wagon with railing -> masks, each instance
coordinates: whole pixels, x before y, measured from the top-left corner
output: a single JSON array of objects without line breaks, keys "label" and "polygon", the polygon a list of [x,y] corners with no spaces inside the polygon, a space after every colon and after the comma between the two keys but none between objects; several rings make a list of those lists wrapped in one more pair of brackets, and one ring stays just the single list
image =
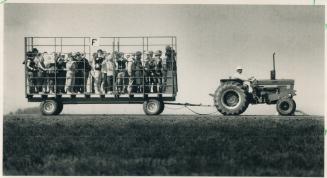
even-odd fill
[{"label": "wagon with railing", "polygon": [[[151,115],[157,115],[164,111],[165,102],[170,101],[175,101],[178,89],[177,80],[177,41],[175,36],[140,36],[138,37],[33,37],[25,37],[25,94],[29,102],[41,102],[40,107],[42,114],[47,115],[55,115],[60,114],[65,104],[143,104],[143,109],[146,114]],[[94,62],[99,51],[104,60],[112,61],[112,80],[106,84],[106,74],[102,71],[96,71]],[[125,60],[126,64],[124,69],[118,68],[117,63],[121,59]],[[146,64],[150,62],[154,63],[154,68],[150,69]],[[136,58],[140,58],[139,67],[135,67]],[[161,51],[161,53],[156,53],[156,57],[151,56],[153,51]],[[73,63],[75,65],[74,70],[70,70]],[[130,58],[128,61],[126,55]]]}]

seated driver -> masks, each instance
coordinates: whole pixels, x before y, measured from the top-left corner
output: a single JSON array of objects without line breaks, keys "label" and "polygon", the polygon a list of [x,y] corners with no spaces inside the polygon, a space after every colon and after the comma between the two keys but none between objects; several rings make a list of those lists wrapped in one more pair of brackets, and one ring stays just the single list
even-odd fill
[{"label": "seated driver", "polygon": [[253,81],[254,79],[254,77],[247,78],[246,76],[242,75],[243,68],[241,66],[237,66],[236,69],[236,73],[234,73],[234,76],[233,74],[232,79],[238,79],[244,81]]}]

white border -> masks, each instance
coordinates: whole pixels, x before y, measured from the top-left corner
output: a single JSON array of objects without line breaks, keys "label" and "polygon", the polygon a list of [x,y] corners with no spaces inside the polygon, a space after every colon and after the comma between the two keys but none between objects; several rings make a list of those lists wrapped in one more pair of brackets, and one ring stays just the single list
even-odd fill
[{"label": "white border", "polygon": [[[61,0],[6,0],[5,4],[6,3],[51,3],[74,4],[82,3],[85,4],[229,4],[234,5],[239,4],[243,5],[247,4],[254,5],[325,5],[325,23],[327,25],[326,16],[326,10],[327,0],[154,0],[156,1],[150,0],[71,0],[67,1]],[[3,42],[4,36],[4,8],[2,3],[0,6],[1,21],[0,19],[1,28],[0,37],[1,42],[0,49],[0,72],[1,70],[0,79],[0,102],[0,107],[1,123],[3,122],[3,86],[3,74],[4,55],[3,57],[4,46]],[[326,45],[327,37],[326,39],[327,31],[327,26],[325,25],[325,52],[327,48]],[[2,176],[2,159],[3,157],[1,153],[0,170],[1,178]],[[327,88],[326,76],[327,74],[325,70],[325,76],[324,83],[325,91]],[[2,138],[2,136],[0,139],[0,150],[2,154]],[[56,176],[27,176],[30,177],[58,177]],[[327,167],[324,163],[325,176],[327,175],[326,172]],[[0,131],[3,136],[3,128],[1,124]],[[327,97],[325,93],[325,109],[326,105]],[[327,156],[325,151],[324,158],[326,161]],[[5,176],[8,177],[23,177],[21,176]],[[99,177],[97,176],[82,176],[85,177]],[[325,69],[327,68],[327,64],[325,61]],[[327,145],[325,138],[325,150]],[[79,176],[68,176],[74,178]],[[327,58],[326,51],[325,53],[325,59]],[[100,176],[103,177],[113,177],[111,176]],[[324,114],[327,115],[326,108]],[[125,176],[117,176],[120,177],[127,177]],[[325,126],[327,123],[325,119]],[[143,175],[138,177],[144,177]],[[155,177],[160,177],[158,176],[152,176]]]}]

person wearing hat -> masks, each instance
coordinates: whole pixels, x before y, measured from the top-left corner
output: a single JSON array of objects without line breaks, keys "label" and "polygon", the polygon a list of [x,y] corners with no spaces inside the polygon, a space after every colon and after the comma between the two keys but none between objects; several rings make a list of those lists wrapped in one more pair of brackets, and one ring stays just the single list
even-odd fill
[{"label": "person wearing hat", "polygon": [[[105,92],[111,94],[112,94],[113,90],[113,82],[115,69],[115,65],[113,61],[114,60],[113,58],[114,54],[111,54],[109,52],[106,56],[102,66],[104,70],[106,71],[102,72],[106,74],[105,79],[106,77],[106,82],[102,82],[102,86],[104,91]],[[107,84],[105,85],[107,86],[103,86],[103,85]]]},{"label": "person wearing hat", "polygon": [[81,54],[80,52],[77,52],[75,56],[77,69],[76,72],[75,87],[74,87],[76,92],[83,93],[85,92],[86,88],[87,81],[89,76],[89,73],[91,69],[91,67],[88,61],[85,57],[85,54]]},{"label": "person wearing hat", "polygon": [[[128,80],[127,84],[128,82],[127,90],[129,94],[131,94],[133,90],[134,86],[133,88],[134,80],[134,76],[135,68],[134,61],[135,55],[126,54],[127,64],[127,74]],[[133,55],[134,57],[132,57]]]},{"label": "person wearing hat", "polygon": [[232,78],[235,79],[243,80],[244,81],[248,79],[242,75],[243,69],[241,66],[237,66],[236,68],[236,72],[232,75]]},{"label": "person wearing hat", "polygon": [[143,67],[141,57],[142,59],[142,52],[138,51],[135,53],[134,64],[134,75],[135,85],[136,85],[135,89],[137,93],[142,93],[143,91]]},{"label": "person wearing hat", "polygon": [[56,90],[58,93],[64,93],[65,91],[66,72],[65,67],[66,69],[66,66],[65,55],[61,54],[59,54],[57,59],[56,62],[57,69],[58,73],[56,76],[57,77],[56,80],[57,83],[56,84],[57,87]]},{"label": "person wearing hat", "polygon": [[107,93],[108,91],[108,82],[107,75],[108,77],[107,73],[108,69],[107,70],[108,65],[107,65],[111,56],[110,57],[110,53],[104,52],[104,59],[101,65],[101,90],[103,93]]},{"label": "person wearing hat", "polygon": [[101,75],[102,75],[101,72],[102,63],[104,60],[103,52],[100,48],[95,55],[93,57],[93,61],[94,77],[94,89],[96,94],[100,94],[102,93],[100,89],[101,89],[101,82],[102,84]]},{"label": "person wearing hat", "polygon": [[55,80],[57,72],[56,61],[56,60],[58,56],[59,55],[55,52],[52,52],[49,56],[49,58],[51,62],[48,63],[47,68],[47,79],[48,87],[50,94],[54,94],[55,92]]},{"label": "person wearing hat", "polygon": [[76,64],[73,58],[73,57],[72,53],[68,53],[67,57],[66,70],[66,84],[65,89],[67,94],[73,94],[74,92],[75,79],[76,68]]},{"label": "person wearing hat", "polygon": [[151,57],[151,53],[149,51],[145,51],[144,54],[146,56],[143,60],[144,76],[144,81],[143,79],[144,87],[144,92],[146,93],[150,92],[151,85],[150,81],[151,75],[149,67],[150,67],[149,64],[152,59]]},{"label": "person wearing hat", "polygon": [[34,60],[34,56],[32,52],[30,51],[26,53],[27,58],[26,63],[27,77],[28,85],[27,83],[28,88],[28,92],[31,94],[37,92],[36,87],[35,89],[36,82],[35,78],[37,74],[37,69],[36,64]]},{"label": "person wearing hat", "polygon": [[250,77],[250,78],[247,77],[242,74],[243,70],[244,69],[240,66],[237,66],[236,69],[236,71],[232,77],[232,79],[238,79],[244,81],[249,81],[254,80],[254,77]]},{"label": "person wearing hat", "polygon": [[157,87],[153,87],[157,85],[156,68],[156,63],[155,59],[151,57],[151,52],[149,52],[148,54],[147,52],[147,57],[144,69],[145,69],[146,77],[147,81],[146,79],[145,83],[146,89],[145,87],[146,92],[157,92]]},{"label": "person wearing hat", "polygon": [[46,91],[46,66],[44,62],[44,58],[42,53],[38,53],[34,60],[37,68],[38,69],[37,72],[37,92],[45,93]]},{"label": "person wearing hat", "polygon": [[125,82],[124,82],[126,74],[126,66],[127,60],[123,57],[124,53],[120,52],[118,54],[117,52],[115,63],[116,63],[117,79],[117,91],[120,93],[125,92],[126,87],[125,86]]},{"label": "person wearing hat", "polygon": [[162,60],[161,55],[162,57],[162,51],[160,50],[158,50],[154,53],[155,57],[155,71],[157,84],[156,89],[157,87],[157,92],[161,92],[162,90],[163,74],[164,73],[163,70]]}]

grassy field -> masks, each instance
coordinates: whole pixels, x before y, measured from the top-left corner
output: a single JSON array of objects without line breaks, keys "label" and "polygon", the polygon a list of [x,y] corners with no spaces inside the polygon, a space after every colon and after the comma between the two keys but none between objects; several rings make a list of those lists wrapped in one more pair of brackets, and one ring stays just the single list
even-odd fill
[{"label": "grassy field", "polygon": [[203,176],[323,176],[324,156],[324,118],[316,116],[299,116],[289,117],[267,116],[243,116],[235,117],[213,116],[180,116],[176,115],[148,116],[139,115],[135,116],[127,115],[65,115],[54,117],[47,117],[35,115],[14,115],[4,117],[3,170],[5,175],[159,175],[182,176],[198,175]]}]

